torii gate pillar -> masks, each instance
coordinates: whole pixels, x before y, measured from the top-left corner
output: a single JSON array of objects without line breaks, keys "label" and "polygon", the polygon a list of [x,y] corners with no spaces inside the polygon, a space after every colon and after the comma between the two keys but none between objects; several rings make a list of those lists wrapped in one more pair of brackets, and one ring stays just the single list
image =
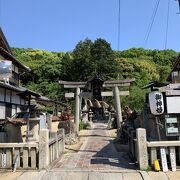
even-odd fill
[{"label": "torii gate pillar", "polygon": [[[130,86],[131,83],[135,81],[135,79],[125,79],[127,80],[122,80],[106,81],[103,83],[103,87],[113,88],[113,94],[115,101],[116,110],[117,118],[117,123],[118,129],[121,128],[122,116],[121,106],[120,99],[119,95],[129,95],[129,91],[127,94],[127,91],[119,91],[118,87],[121,86]],[[75,123],[77,135],[79,133],[79,129],[80,111],[80,97],[82,94],[82,92],[80,96],[80,89],[80,88],[84,88],[87,84],[87,82],[73,82],[63,81],[59,81],[59,84],[63,84],[64,86],[64,88],[76,89],[75,102],[76,105],[75,110]],[[105,94],[101,96],[112,96],[112,92],[108,92],[106,93],[102,92],[100,93]],[[74,97],[74,94],[72,93],[69,94],[67,93],[68,96],[66,97]],[[86,95],[83,96],[85,96],[89,95],[89,93],[88,91],[88,95],[86,91]]]},{"label": "torii gate pillar", "polygon": [[75,126],[77,134],[79,133],[79,126],[80,112],[80,88],[78,87],[76,88],[75,103],[75,124],[76,128]]},{"label": "torii gate pillar", "polygon": [[113,87],[113,91],[115,104],[116,113],[117,121],[117,127],[118,129],[121,128],[122,118],[121,104],[120,99],[119,89],[118,86],[114,86],[116,87]]}]

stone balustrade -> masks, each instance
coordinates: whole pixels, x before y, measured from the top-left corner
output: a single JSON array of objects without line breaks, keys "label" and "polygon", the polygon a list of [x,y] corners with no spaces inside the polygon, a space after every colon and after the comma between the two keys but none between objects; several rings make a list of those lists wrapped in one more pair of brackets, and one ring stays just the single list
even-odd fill
[{"label": "stone balustrade", "polygon": [[15,171],[17,169],[42,169],[46,168],[55,160],[61,156],[64,151],[65,145],[65,140],[64,129],[60,129],[57,133],[54,133],[54,135],[50,137],[50,134],[48,129],[40,129],[39,134],[39,142],[17,143],[0,143],[0,168],[7,169],[11,169]]},{"label": "stone balustrade", "polygon": [[37,165],[38,147],[38,143],[34,143],[30,142],[32,143],[0,143],[0,168],[8,169],[12,169],[16,168],[21,169],[21,168],[26,169],[37,169]]},{"label": "stone balustrade", "polygon": [[49,140],[49,161],[50,163],[54,161],[55,160],[60,157],[60,155],[64,152],[65,144],[65,140],[64,129],[61,129],[55,136],[55,137]]},{"label": "stone balustrade", "polygon": [[134,140],[135,144],[135,154],[140,170],[146,170],[150,164],[152,166],[154,164],[154,160],[159,160],[162,167],[162,170],[166,172],[169,169],[173,170],[171,171],[176,171],[177,167],[176,164],[178,163],[179,165],[180,161],[180,141],[147,141],[146,138],[146,130],[142,128],[138,128],[137,130],[136,128],[136,139]]}]

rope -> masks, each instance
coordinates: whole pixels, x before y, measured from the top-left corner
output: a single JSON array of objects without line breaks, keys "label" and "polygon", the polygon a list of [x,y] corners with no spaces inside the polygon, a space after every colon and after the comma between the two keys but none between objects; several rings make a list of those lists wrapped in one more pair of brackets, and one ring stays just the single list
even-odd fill
[{"label": "rope", "polygon": [[144,40],[144,44],[143,47],[145,48],[147,44],[149,38],[152,28],[152,27],[154,23],[157,12],[160,2],[160,0],[157,0],[155,6],[151,19],[150,24],[149,24],[147,32]]}]

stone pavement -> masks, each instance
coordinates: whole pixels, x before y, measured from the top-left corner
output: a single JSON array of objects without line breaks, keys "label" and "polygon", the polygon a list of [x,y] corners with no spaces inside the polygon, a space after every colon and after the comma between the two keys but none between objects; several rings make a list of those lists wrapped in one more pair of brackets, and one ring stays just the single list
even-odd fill
[{"label": "stone pavement", "polygon": [[85,131],[87,134],[81,133],[81,136],[84,136],[85,141],[77,153],[69,152],[65,154],[55,163],[48,169],[41,171],[16,172],[14,173],[11,172],[7,173],[0,172],[0,180],[55,180],[133,180],[180,180],[180,171],[174,172],[162,173],[164,172],[152,172],[138,171],[135,166],[131,161],[128,156],[126,152],[117,152],[113,145],[113,139],[109,133],[110,131],[106,129],[107,124],[99,123],[95,123],[94,128],[91,130]]},{"label": "stone pavement", "polygon": [[164,172],[147,172],[143,171],[131,172],[110,172],[90,171],[83,171],[85,170],[77,171],[65,171],[67,170],[61,171],[52,171],[44,170],[42,171],[19,172],[11,173],[13,172],[6,173],[0,173],[0,180],[133,180],[180,180],[180,171],[174,172],[162,173]]},{"label": "stone pavement", "polygon": [[113,144],[113,138],[111,138],[108,132],[107,128],[107,124],[101,123],[95,123],[93,129],[88,131],[88,134],[84,135],[86,136],[85,142],[77,153],[68,153],[62,157],[62,159],[52,168],[53,170],[62,169],[79,169],[98,170],[119,171],[127,171],[129,172],[134,171],[135,173],[135,167],[134,165],[129,158],[126,152],[117,152]]}]

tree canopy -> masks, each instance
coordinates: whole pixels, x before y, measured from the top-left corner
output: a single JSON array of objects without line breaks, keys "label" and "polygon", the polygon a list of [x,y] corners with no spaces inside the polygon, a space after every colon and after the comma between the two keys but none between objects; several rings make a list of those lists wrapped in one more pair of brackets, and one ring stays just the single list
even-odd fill
[{"label": "tree canopy", "polygon": [[58,84],[58,80],[75,81],[86,81],[93,76],[96,75],[100,76],[104,80],[135,78],[136,80],[132,87],[130,89],[130,96],[123,98],[123,105],[128,104],[133,108],[140,109],[142,108],[146,90],[140,88],[150,81],[159,80],[163,82],[166,82],[167,77],[171,70],[173,63],[178,55],[178,52],[171,50],[148,50],[141,48],[134,48],[122,51],[113,51],[109,43],[106,40],[98,38],[94,42],[89,39],[85,39],[84,41],[80,41],[72,52],[51,52],[43,50],[18,48],[13,48],[13,53],[21,62],[30,67],[32,71],[22,76],[21,84],[54,100],[62,100],[64,96],[64,89]]}]

